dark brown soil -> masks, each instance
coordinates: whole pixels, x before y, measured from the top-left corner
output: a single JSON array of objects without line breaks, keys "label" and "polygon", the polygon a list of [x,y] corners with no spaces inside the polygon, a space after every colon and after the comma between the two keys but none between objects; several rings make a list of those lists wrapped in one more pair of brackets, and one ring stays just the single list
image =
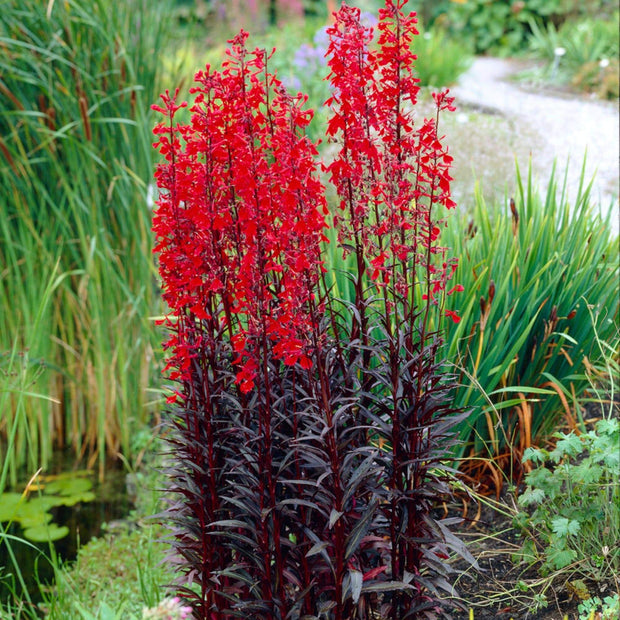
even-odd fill
[{"label": "dark brown soil", "polygon": [[[523,543],[509,515],[513,514],[516,499],[504,491],[499,503],[501,511],[495,510],[488,505],[468,506],[470,519],[466,513],[462,526],[454,530],[465,543],[478,563],[479,571],[472,568],[464,561],[455,564],[455,568],[462,571],[455,584],[458,593],[467,605],[469,612],[453,614],[454,620],[470,620],[472,611],[474,620],[579,620],[578,606],[582,600],[577,592],[572,592],[571,583],[566,574],[555,579],[542,579],[537,566],[530,567],[515,562],[513,556]],[[589,582],[585,585],[590,596],[598,596],[601,600],[614,594],[612,584]],[[583,409],[583,418],[588,425],[600,419],[600,406],[591,402]],[[535,594],[545,594],[547,607],[536,606]],[[613,407],[620,417],[620,401]],[[452,511],[456,517],[461,510]],[[518,583],[523,586],[520,591],[517,587]]]},{"label": "dark brown soil", "polygon": [[[541,578],[536,566],[531,567],[515,562],[512,556],[520,549],[521,541],[511,519],[489,508],[485,508],[477,519],[464,525],[455,532],[463,540],[478,563],[480,570],[475,570],[461,560],[454,566],[463,573],[456,578],[455,587],[467,606],[468,611],[453,614],[454,620],[469,620],[472,610],[474,620],[578,620],[579,616],[577,608],[581,600],[578,595],[572,592],[565,575],[554,580]],[[603,591],[605,585],[587,583],[588,591],[602,599],[612,594],[611,590]],[[535,594],[544,594],[547,604],[545,608],[536,605]],[[505,497],[502,501],[509,505],[513,502]],[[516,584],[522,585],[520,591]]]}]

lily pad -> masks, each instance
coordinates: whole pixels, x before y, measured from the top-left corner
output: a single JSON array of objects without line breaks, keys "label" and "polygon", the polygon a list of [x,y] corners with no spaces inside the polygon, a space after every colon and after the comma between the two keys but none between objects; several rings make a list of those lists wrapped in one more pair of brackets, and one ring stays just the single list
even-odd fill
[{"label": "lily pad", "polygon": [[8,493],[0,494],[0,521],[14,521],[20,524],[24,530],[23,536],[33,542],[56,541],[66,536],[69,532],[69,528],[52,522],[53,516],[49,511],[55,506],[73,506],[81,502],[92,502],[97,498],[92,491],[93,483],[91,479],[83,477],[91,473],[83,470],[82,472],[67,472],[56,475],[41,477],[39,486],[34,492],[32,483],[28,488],[29,493]]},{"label": "lily pad", "polygon": [[93,470],[84,469],[86,470],[67,471],[54,474],[50,474],[41,476],[41,479],[46,483],[57,480],[92,477],[93,473]]},{"label": "lily pad", "polygon": [[15,520],[17,511],[21,501],[25,502],[26,500],[22,498],[22,494],[13,492],[7,492],[0,494],[0,522]]},{"label": "lily pad", "polygon": [[53,516],[51,513],[38,511],[34,511],[30,514],[22,514],[20,510],[19,519],[22,528],[26,529],[35,528],[47,525],[52,520]]},{"label": "lily pad", "polygon": [[93,485],[92,481],[87,478],[79,477],[73,477],[69,478],[59,478],[47,484],[45,488],[45,493],[48,495],[58,494],[64,496],[75,496],[90,491]]},{"label": "lily pad", "polygon": [[23,537],[33,542],[43,542],[60,540],[69,534],[69,528],[66,526],[59,526],[53,523],[52,523],[26,529],[23,534]]},{"label": "lily pad", "polygon": [[96,496],[92,491],[87,491],[82,493],[70,496],[71,497],[62,498],[63,500],[62,505],[69,506],[73,506],[80,502],[91,502],[95,500]]},{"label": "lily pad", "polygon": [[53,507],[65,505],[66,501],[66,498],[59,496],[38,496],[34,497],[31,497],[27,504],[31,507],[32,510],[43,512],[49,511]]}]

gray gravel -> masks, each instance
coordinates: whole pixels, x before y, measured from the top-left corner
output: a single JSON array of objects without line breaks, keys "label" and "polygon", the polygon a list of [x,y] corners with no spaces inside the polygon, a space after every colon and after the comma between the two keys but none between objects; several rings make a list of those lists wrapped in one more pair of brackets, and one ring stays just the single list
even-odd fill
[{"label": "gray gravel", "polygon": [[476,59],[469,71],[461,77],[459,84],[450,91],[456,96],[456,103],[465,109],[472,107],[504,116],[515,128],[518,144],[513,153],[523,170],[527,169],[527,158],[531,156],[533,169],[541,183],[548,177],[555,158],[561,173],[568,162],[569,169],[568,182],[569,197],[576,194],[584,154],[587,150],[586,179],[595,176],[592,195],[604,209],[613,208],[612,222],[616,234],[620,226],[620,209],[618,201],[620,168],[619,112],[617,103],[595,100],[583,95],[527,90],[508,78],[520,69],[519,65],[509,60],[481,57]]}]

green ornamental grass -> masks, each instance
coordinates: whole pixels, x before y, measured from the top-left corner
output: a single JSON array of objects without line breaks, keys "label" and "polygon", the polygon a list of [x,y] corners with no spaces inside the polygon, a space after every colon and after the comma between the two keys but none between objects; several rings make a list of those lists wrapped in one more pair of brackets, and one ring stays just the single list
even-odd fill
[{"label": "green ornamental grass", "polygon": [[439,27],[424,28],[419,22],[417,28],[420,34],[415,43],[415,51],[417,58],[415,65],[415,72],[420,81],[420,85],[436,88],[448,86],[455,84],[462,73],[469,69],[473,60],[473,56],[465,43],[458,40]]},{"label": "green ornamental grass", "polygon": [[449,222],[444,241],[461,260],[455,278],[465,288],[456,301],[461,309],[461,322],[447,327],[448,357],[454,361],[462,380],[454,404],[472,411],[459,430],[462,442],[458,457],[490,457],[492,462],[481,460],[472,464],[471,469],[514,466],[516,458],[536,440],[549,436],[565,421],[572,427],[580,426],[582,413],[578,401],[590,384],[589,375],[602,354],[597,342],[618,341],[618,283],[617,239],[611,231],[609,215],[605,218],[595,211],[583,175],[577,196],[571,201],[567,196],[566,181],[558,188],[555,172],[550,177],[546,194],[543,198],[534,190],[531,169],[525,185],[517,169],[518,191],[515,199],[495,208],[486,206],[478,191],[472,219]]}]

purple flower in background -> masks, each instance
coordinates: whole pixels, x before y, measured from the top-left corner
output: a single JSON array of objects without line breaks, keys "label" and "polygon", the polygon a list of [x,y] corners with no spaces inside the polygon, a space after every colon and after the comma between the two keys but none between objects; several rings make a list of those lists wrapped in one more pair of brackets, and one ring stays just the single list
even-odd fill
[{"label": "purple flower in background", "polygon": [[325,53],[327,49],[329,42],[329,35],[327,34],[328,26],[325,26],[317,31],[314,36],[313,40],[316,47],[320,49]]},{"label": "purple flower in background", "polygon": [[322,106],[332,90],[331,85],[325,81],[327,73],[327,49],[329,44],[328,25],[315,33],[312,43],[303,43],[298,47],[293,56],[290,67],[291,74],[281,79],[290,92],[304,91],[308,94],[313,102],[312,104],[316,109]]},{"label": "purple flower in background", "polygon": [[316,70],[319,66],[326,66],[325,51],[315,47],[307,43],[303,43],[296,51],[293,58],[293,64],[295,68],[306,70],[304,69]]},{"label": "purple flower in background", "polygon": [[308,67],[310,63],[309,63],[311,52],[313,48],[308,44],[304,43],[297,49],[294,55],[293,60],[293,65],[297,68],[304,69]]},{"label": "purple flower in background", "polygon": [[367,28],[374,28],[378,25],[378,21],[377,17],[373,13],[369,12],[361,12],[360,17],[360,21],[361,25]]},{"label": "purple flower in background", "polygon": [[288,92],[300,92],[302,89],[302,84],[300,79],[295,75],[285,75],[280,78],[282,82]]}]

